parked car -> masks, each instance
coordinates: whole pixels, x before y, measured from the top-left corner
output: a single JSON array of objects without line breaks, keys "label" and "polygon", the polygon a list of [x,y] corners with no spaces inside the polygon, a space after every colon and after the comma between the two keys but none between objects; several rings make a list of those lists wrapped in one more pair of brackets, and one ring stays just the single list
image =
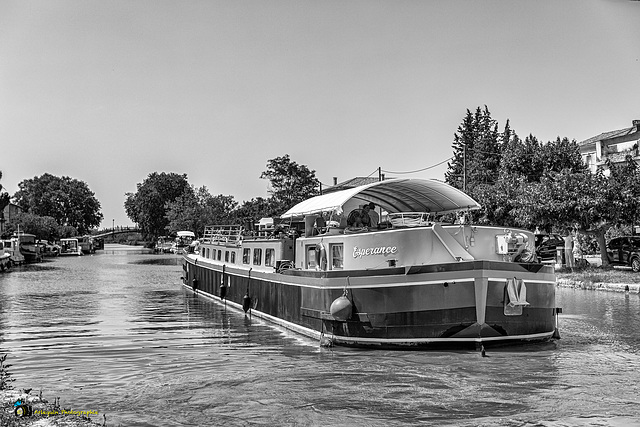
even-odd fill
[{"label": "parked car", "polygon": [[[563,237],[557,234],[535,234],[535,249],[538,260],[542,262],[547,261],[555,261],[556,258],[557,248],[564,249],[564,241]],[[562,256],[563,258],[562,263],[564,263],[564,251],[562,251]]]},{"label": "parked car", "polygon": [[609,262],[613,265],[630,266],[634,272],[640,272],[640,236],[625,236],[612,239],[606,244]]}]

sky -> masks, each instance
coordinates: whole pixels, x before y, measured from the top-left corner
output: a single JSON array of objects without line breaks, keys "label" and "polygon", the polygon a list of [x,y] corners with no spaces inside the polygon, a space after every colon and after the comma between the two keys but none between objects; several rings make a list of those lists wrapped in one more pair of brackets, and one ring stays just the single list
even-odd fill
[{"label": "sky", "polygon": [[468,110],[487,107],[501,130],[507,121],[521,138],[531,134],[543,142],[566,136],[579,142],[603,132],[629,127],[640,114],[640,1],[622,0],[321,0],[0,0],[0,170],[3,174],[0,183],[9,194],[17,192],[19,182],[48,173],[84,181],[102,205],[103,226],[132,224],[123,208],[126,193],[133,193],[151,172],[184,173],[195,188],[206,186],[212,195],[232,195],[239,203],[257,197],[268,197],[268,181],[259,178],[268,160],[285,155],[314,171],[324,187],[358,176],[377,176],[379,167],[386,176],[444,179],[455,133]]}]

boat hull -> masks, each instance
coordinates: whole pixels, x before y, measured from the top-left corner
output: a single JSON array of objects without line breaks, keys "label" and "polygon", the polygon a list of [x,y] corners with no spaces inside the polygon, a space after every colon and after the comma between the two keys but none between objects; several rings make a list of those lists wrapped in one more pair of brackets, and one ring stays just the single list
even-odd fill
[{"label": "boat hull", "polygon": [[[219,300],[224,296],[225,301],[239,308],[250,307],[252,314],[266,318],[288,328],[317,339],[324,337],[338,345],[395,348],[453,347],[486,345],[549,340],[557,333],[557,315],[555,305],[555,277],[550,266],[489,261],[457,262],[425,266],[387,268],[378,270],[344,271],[312,271],[288,270],[281,273],[256,271],[231,265],[223,265],[188,254],[184,259],[184,285],[198,294]],[[513,306],[509,298],[508,283],[513,278],[522,280],[527,289],[527,304]],[[331,311],[331,304],[345,295],[352,305],[347,319]]]}]

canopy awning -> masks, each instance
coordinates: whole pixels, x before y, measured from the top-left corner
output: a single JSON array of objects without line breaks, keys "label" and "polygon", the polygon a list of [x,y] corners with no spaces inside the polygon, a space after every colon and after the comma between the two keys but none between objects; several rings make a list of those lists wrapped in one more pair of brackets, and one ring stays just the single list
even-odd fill
[{"label": "canopy awning", "polygon": [[475,210],[480,208],[479,204],[469,196],[457,189],[445,183],[435,180],[413,179],[404,179],[400,178],[377,182],[349,189],[314,197],[299,203],[280,217],[285,218],[297,217],[321,212],[336,211],[341,212],[344,205],[351,200],[355,200],[359,203],[372,202],[389,213],[402,212],[430,212],[436,214],[441,214],[463,210]]}]

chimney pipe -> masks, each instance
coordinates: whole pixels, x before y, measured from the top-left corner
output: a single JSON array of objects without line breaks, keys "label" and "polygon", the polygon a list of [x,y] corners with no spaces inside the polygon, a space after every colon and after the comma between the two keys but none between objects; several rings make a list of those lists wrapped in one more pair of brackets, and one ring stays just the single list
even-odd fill
[{"label": "chimney pipe", "polygon": [[337,179],[337,177],[333,177],[333,185],[336,186],[337,184],[338,177]]}]

